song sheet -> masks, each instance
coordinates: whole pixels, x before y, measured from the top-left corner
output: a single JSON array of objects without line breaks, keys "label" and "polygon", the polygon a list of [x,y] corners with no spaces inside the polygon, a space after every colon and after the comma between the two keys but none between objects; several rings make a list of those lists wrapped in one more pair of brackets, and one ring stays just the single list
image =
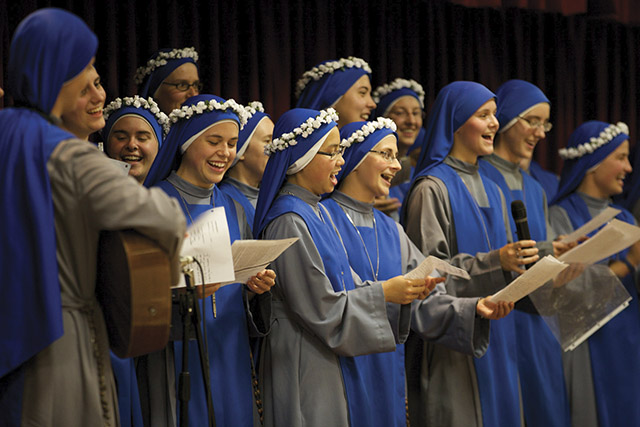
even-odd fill
[{"label": "song sheet", "polygon": [[297,237],[277,240],[236,240],[231,247],[235,276],[234,280],[228,281],[221,283],[224,285],[232,283],[245,283],[252,277],[264,269],[299,239]]},{"label": "song sheet", "polygon": [[[218,207],[210,210],[200,215],[187,230],[188,237],[184,241],[181,253],[182,258],[190,256],[198,260],[204,272],[204,283],[209,284],[225,282],[233,282],[235,278],[229,232],[224,207]],[[186,266],[193,269],[194,285],[202,285],[203,283],[199,267],[194,261]],[[182,274],[180,283],[173,287],[185,287],[186,283]]]},{"label": "song sheet", "polygon": [[414,269],[404,275],[405,278],[410,279],[418,279],[425,278],[431,274],[434,269],[437,270],[442,274],[446,274],[468,280],[470,279],[469,274],[464,270],[454,266],[443,260],[433,256],[429,256],[424,260]]},{"label": "song sheet", "polygon": [[620,210],[612,207],[607,207],[606,209],[579,228],[573,232],[566,236],[560,241],[563,243],[570,243],[576,241],[581,237],[587,235],[612,219],[621,212]]},{"label": "song sheet", "polygon": [[640,240],[640,228],[614,218],[613,220],[592,237],[579,245],[561,255],[558,259],[568,263],[578,263],[593,264],[625,249]]},{"label": "song sheet", "polygon": [[516,278],[507,286],[492,296],[491,301],[496,302],[502,301],[515,302],[528,295],[556,276],[556,275],[569,266],[567,263],[558,260],[551,255],[547,255],[536,263],[524,273]]}]

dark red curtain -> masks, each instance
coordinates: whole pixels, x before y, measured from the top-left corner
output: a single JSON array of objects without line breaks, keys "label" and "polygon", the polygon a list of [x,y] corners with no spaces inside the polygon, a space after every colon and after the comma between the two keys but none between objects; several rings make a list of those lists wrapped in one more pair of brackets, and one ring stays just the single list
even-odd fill
[{"label": "dark red curtain", "polygon": [[[37,8],[53,5],[70,10],[82,17],[101,39],[96,66],[104,81],[109,99],[135,94],[134,72],[157,48],[193,46],[199,51],[201,76],[207,92],[244,102],[260,99],[275,119],[292,105],[294,84],[303,72],[322,60],[352,55],[364,58],[372,65],[374,86],[397,77],[414,78],[422,83],[427,93],[426,105],[430,106],[442,86],[454,80],[475,80],[495,90],[506,79],[522,78],[540,86],[551,99],[554,128],[536,151],[537,159],[552,170],[559,171],[561,165],[556,153],[576,126],[587,119],[628,122],[634,140],[638,129],[637,117],[640,104],[637,66],[640,62],[640,27],[609,19],[607,13],[568,15],[570,10],[551,12],[544,8],[525,9],[504,6],[507,1],[491,0],[496,7],[466,7],[452,2],[435,0],[356,0],[348,2],[341,0],[277,0],[140,2],[132,0],[110,1],[14,1],[0,0],[0,86],[7,80],[6,69],[11,35],[22,18]],[[3,99],[0,105],[11,105],[11,99]]]}]

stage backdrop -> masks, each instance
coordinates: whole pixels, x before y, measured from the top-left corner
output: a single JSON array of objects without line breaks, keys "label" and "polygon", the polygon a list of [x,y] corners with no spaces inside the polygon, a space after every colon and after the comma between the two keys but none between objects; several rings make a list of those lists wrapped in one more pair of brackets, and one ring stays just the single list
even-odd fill
[{"label": "stage backdrop", "polygon": [[[199,62],[204,91],[243,102],[260,99],[275,119],[294,104],[293,91],[295,83],[304,71],[323,60],[352,55],[366,59],[373,68],[373,87],[397,77],[414,78],[425,86],[427,111],[442,86],[454,80],[475,80],[495,90],[506,79],[518,78],[530,81],[542,88],[551,100],[553,129],[536,150],[536,158],[546,167],[558,172],[562,164],[556,153],[576,126],[584,120],[625,121],[630,125],[632,141],[637,138],[640,83],[640,31],[637,8],[631,7],[632,0],[588,0],[550,2],[541,0],[422,0],[312,1],[308,0],[174,1],[170,2],[82,0],[74,1],[0,0],[0,88],[7,81],[6,68],[11,35],[22,18],[39,7],[56,6],[70,10],[82,17],[101,40],[95,64],[107,90],[107,100],[137,93],[133,78],[136,67],[145,63],[151,53],[160,48],[194,46],[200,54]],[[0,99],[0,106],[11,106],[10,98]]]}]

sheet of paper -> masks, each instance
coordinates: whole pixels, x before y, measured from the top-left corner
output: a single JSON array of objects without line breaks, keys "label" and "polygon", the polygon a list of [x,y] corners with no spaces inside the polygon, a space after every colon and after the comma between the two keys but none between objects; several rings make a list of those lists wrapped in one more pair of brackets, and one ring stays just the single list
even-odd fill
[{"label": "sheet of paper", "polygon": [[592,237],[579,245],[561,255],[558,259],[568,263],[578,263],[593,264],[625,249],[640,240],[640,228],[614,218],[613,220]]},{"label": "sheet of paper", "polygon": [[492,296],[491,301],[496,302],[502,301],[515,302],[528,295],[556,276],[556,275],[569,266],[569,264],[560,261],[551,255],[547,255],[536,263],[524,273],[516,278],[507,286]]},{"label": "sheet of paper", "polygon": [[236,240],[231,247],[235,275],[235,279],[221,283],[224,285],[232,283],[245,283],[252,277],[264,269],[299,239],[297,238],[287,238],[289,239],[271,240]]},{"label": "sheet of paper", "polygon": [[620,210],[612,207],[607,207],[606,209],[579,228],[562,239],[561,242],[566,243],[577,241],[580,237],[585,236],[597,229],[604,224],[608,222],[621,212]]},{"label": "sheet of paper", "polygon": [[[204,277],[204,283],[208,284],[234,281],[234,271],[229,232],[224,208],[218,207],[200,215],[187,230],[188,236],[184,241],[181,253],[182,257],[190,256],[198,260],[203,269]],[[199,285],[203,284],[199,266],[195,262],[187,265],[187,268],[193,269],[194,285]],[[185,287],[184,275],[181,275],[180,283],[173,287]]]},{"label": "sheet of paper", "polygon": [[469,274],[464,270],[456,267],[443,260],[433,256],[429,256],[419,264],[416,268],[404,275],[405,278],[410,279],[419,279],[427,277],[432,273],[434,269],[439,271],[440,273],[462,278],[469,280],[470,278]]}]

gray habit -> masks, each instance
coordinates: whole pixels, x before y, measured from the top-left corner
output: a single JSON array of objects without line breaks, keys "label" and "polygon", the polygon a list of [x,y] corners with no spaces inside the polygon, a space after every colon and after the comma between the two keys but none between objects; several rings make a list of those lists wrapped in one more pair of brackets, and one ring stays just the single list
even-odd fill
[{"label": "gray habit", "polygon": [[99,234],[101,230],[135,229],[157,241],[169,254],[173,262],[174,283],[178,280],[177,257],[185,229],[185,219],[178,204],[158,189],[149,190],[141,186],[132,178],[127,176],[93,145],[87,142],[73,139],[61,142],[52,153],[47,164],[51,185],[54,207],[57,253],[63,310],[64,335],[26,363],[22,419],[24,426],[74,426],[119,425],[115,385],[108,352],[109,346],[102,311],[96,300],[95,289]]}]

